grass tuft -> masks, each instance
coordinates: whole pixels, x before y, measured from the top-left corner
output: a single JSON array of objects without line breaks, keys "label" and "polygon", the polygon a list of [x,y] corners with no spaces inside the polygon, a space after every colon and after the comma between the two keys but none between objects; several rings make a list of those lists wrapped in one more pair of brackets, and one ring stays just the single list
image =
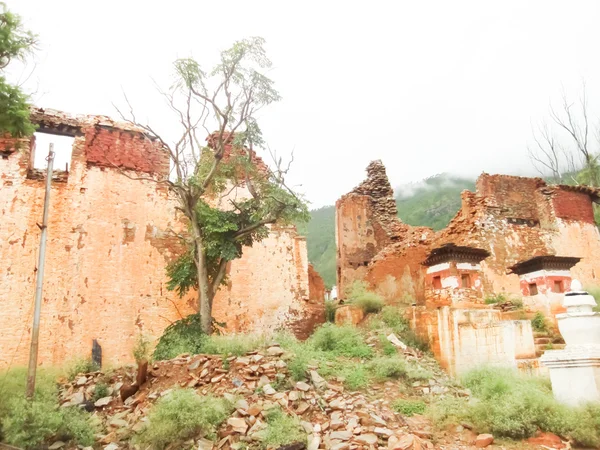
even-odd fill
[{"label": "grass tuft", "polygon": [[424,414],[426,410],[426,404],[420,400],[416,400],[398,399],[392,403],[392,409],[398,413],[404,416],[412,416],[416,414]]},{"label": "grass tuft", "polygon": [[163,397],[153,406],[148,415],[148,425],[139,432],[135,439],[136,443],[148,448],[161,450],[171,443],[188,439],[200,435],[213,438],[217,428],[229,415],[233,409],[232,405],[224,399],[211,396],[200,396],[190,389],[178,389]]},{"label": "grass tuft", "polygon": [[533,330],[537,332],[547,332],[548,330],[548,326],[545,315],[544,314],[538,311],[535,315],[531,322]]},{"label": "grass tuft", "polygon": [[90,415],[76,407],[60,408],[56,380],[61,373],[57,370],[39,369],[37,373],[36,388],[33,400],[29,401],[24,398],[26,379],[26,368],[16,368],[0,374],[0,406],[0,441],[23,448],[38,448],[43,444],[57,437],[64,441],[69,441],[76,445],[88,446],[93,444],[95,431],[89,420]]},{"label": "grass tuft", "polygon": [[259,432],[262,439],[261,444],[262,448],[278,448],[287,444],[298,443],[302,443],[306,444],[307,440],[306,432],[303,429],[298,418],[291,417],[283,412],[278,408],[273,408],[266,413],[266,418],[267,428]]},{"label": "grass tuft", "polygon": [[381,296],[369,290],[367,283],[360,281],[355,281],[347,292],[348,302],[361,308],[366,314],[379,312],[384,307],[385,303]]},{"label": "grass tuft", "polygon": [[464,385],[472,391],[474,398],[468,402],[461,399],[445,398],[435,404],[429,409],[432,419],[438,426],[465,421],[472,423],[478,433],[489,432],[499,437],[522,439],[532,436],[539,430],[550,432],[572,440],[579,445],[594,447],[600,446],[600,405],[590,405],[578,408],[570,408],[558,403],[554,398],[548,380],[522,375],[510,369],[485,367],[470,371],[463,378]]}]

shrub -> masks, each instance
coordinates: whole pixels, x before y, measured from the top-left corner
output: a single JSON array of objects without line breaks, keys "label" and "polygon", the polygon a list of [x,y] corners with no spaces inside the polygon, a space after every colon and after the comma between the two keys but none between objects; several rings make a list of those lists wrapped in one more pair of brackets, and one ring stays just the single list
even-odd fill
[{"label": "shrub", "polygon": [[224,399],[211,396],[200,396],[190,389],[177,389],[159,400],[151,409],[148,415],[148,424],[137,435],[135,441],[144,446],[156,449],[164,449],[168,444],[193,437],[199,434],[206,436],[213,436],[218,426],[229,416],[234,407]]},{"label": "shrub", "polygon": [[199,314],[192,314],[169,325],[160,338],[153,354],[154,360],[163,360],[173,358],[183,353],[197,354],[202,352],[206,336],[201,329],[200,318]]},{"label": "shrub", "polygon": [[70,381],[73,381],[78,374],[84,374],[100,370],[99,365],[90,359],[78,359],[70,364],[68,371],[68,377]]},{"label": "shrub", "polygon": [[303,429],[298,419],[287,415],[278,408],[273,408],[266,413],[266,418],[267,427],[258,433],[262,437],[261,447],[265,448],[269,447],[278,448],[284,445],[298,442],[306,444],[307,440],[306,432]]},{"label": "shrub", "polygon": [[147,336],[140,334],[137,340],[133,350],[133,355],[136,362],[139,363],[144,360],[149,361],[150,359],[150,353],[151,343]]},{"label": "shrub", "polygon": [[373,359],[369,364],[369,369],[375,376],[377,378],[381,380],[389,378],[395,379],[404,378],[407,374],[407,364],[405,360],[397,356],[395,357],[381,357]]},{"label": "shrub", "polygon": [[423,401],[417,400],[413,400],[399,399],[394,401],[392,405],[392,409],[398,413],[404,416],[412,416],[415,414],[424,414],[426,409],[426,405]]},{"label": "shrub", "polygon": [[539,332],[547,332],[548,328],[546,320],[544,314],[538,311],[535,315],[531,322],[533,330]]},{"label": "shrub", "polygon": [[427,342],[421,338],[411,329],[409,321],[404,316],[402,310],[396,307],[387,306],[384,307],[379,315],[381,322],[375,318],[373,318],[373,326],[382,322],[388,330],[396,334],[402,342],[411,347],[426,352],[429,350],[429,346]]},{"label": "shrub", "polygon": [[205,338],[203,342],[202,353],[240,356],[261,347],[265,345],[266,340],[263,336],[247,334],[243,335],[212,335]]},{"label": "shrub", "polygon": [[355,281],[350,288],[347,294],[348,302],[361,308],[366,313],[375,313],[380,311],[384,306],[384,300],[380,295],[368,290],[368,286],[367,283],[360,281]]},{"label": "shrub", "polygon": [[0,440],[16,446],[27,448],[36,448],[41,444],[53,438],[57,438],[85,446],[94,443],[94,430],[88,419],[89,415],[78,408],[59,408],[56,379],[59,374],[57,370],[39,369],[37,373],[35,394],[31,401],[24,398],[26,379],[26,368],[17,368],[0,375],[0,395],[2,399],[0,403]]},{"label": "shrub", "polygon": [[372,356],[373,352],[371,348],[367,346],[360,331],[350,325],[338,326],[331,324],[325,324],[319,328],[315,332],[308,340],[308,344],[312,345],[315,349],[320,350],[338,355],[352,357],[368,357]]},{"label": "shrub", "polygon": [[485,297],[484,301],[487,305],[488,304],[504,303],[509,300],[508,296],[506,294],[502,293],[498,293],[496,294],[491,294]]},{"label": "shrub", "polygon": [[335,321],[335,314],[337,307],[336,303],[333,301],[325,301],[325,313],[326,321],[332,323],[336,322]]},{"label": "shrub", "polygon": [[93,395],[92,397],[94,402],[97,400],[108,396],[108,385],[102,382],[100,382],[95,385]]},{"label": "shrub", "polygon": [[389,356],[395,355],[399,353],[396,347],[389,341],[385,335],[386,334],[383,334],[379,336],[379,337],[380,342],[384,355]]},{"label": "shrub", "polygon": [[431,419],[439,426],[443,426],[449,422],[467,421],[472,423],[478,432],[489,432],[499,437],[522,439],[532,436],[539,430],[550,432],[573,439],[579,445],[597,447],[600,443],[600,405],[591,405],[579,408],[570,408],[560,404],[554,399],[548,380],[525,376],[510,369],[486,367],[470,371],[463,378],[464,384],[472,391],[474,398],[470,403],[460,399],[446,398],[430,407]]}]

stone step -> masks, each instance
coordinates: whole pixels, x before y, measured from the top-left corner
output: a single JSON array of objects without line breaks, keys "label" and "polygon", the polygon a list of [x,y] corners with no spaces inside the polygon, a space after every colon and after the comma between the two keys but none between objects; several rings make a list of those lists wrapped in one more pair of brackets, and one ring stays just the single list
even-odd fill
[{"label": "stone step", "polygon": [[551,338],[549,337],[536,337],[534,340],[534,341],[536,345],[547,344],[551,342]]}]

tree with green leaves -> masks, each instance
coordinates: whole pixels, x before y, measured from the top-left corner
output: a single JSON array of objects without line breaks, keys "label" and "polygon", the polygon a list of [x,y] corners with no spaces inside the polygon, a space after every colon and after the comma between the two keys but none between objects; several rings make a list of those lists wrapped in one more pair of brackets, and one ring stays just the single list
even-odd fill
[{"label": "tree with green leaves", "polygon": [[36,44],[36,36],[31,32],[24,29],[20,16],[10,12],[4,3],[0,2],[0,134],[8,133],[14,137],[22,137],[31,135],[36,130],[29,118],[29,109],[28,98],[19,87],[9,83],[4,75],[4,71],[13,60],[23,60],[34,48]]},{"label": "tree with green leaves", "polygon": [[[144,130],[151,139],[158,140],[171,157],[172,175],[165,181],[178,200],[178,207],[188,223],[188,233],[179,236],[185,241],[186,251],[166,268],[169,279],[168,288],[183,296],[191,290],[196,290],[202,332],[212,332],[212,303],[219,288],[226,280],[226,270],[229,262],[242,256],[244,246],[250,246],[266,237],[272,224],[285,225],[308,219],[307,207],[301,196],[285,184],[285,177],[291,165],[283,166],[280,158],[272,152],[274,167],[268,167],[256,154],[256,149],[266,147],[256,116],[259,110],[280,99],[272,81],[264,74],[272,65],[266,55],[263,38],[254,37],[237,42],[229,49],[222,52],[219,63],[209,71],[204,71],[198,62],[190,58],[175,60],[176,83],[167,91],[161,91],[169,107],[178,119],[180,132],[174,142],[169,142],[148,125],[137,122],[133,113],[128,120]],[[207,145],[200,140],[205,136],[209,136]]]}]

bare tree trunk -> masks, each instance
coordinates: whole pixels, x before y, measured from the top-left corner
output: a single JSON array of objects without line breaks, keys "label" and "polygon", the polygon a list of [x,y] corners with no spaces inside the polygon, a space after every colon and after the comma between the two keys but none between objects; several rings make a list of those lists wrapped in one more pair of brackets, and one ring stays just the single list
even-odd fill
[{"label": "bare tree trunk", "polygon": [[212,334],[212,299],[210,293],[211,290],[208,284],[208,279],[206,263],[203,256],[199,258],[197,267],[198,273],[198,309],[200,316],[201,327],[203,332],[207,334]]},{"label": "bare tree trunk", "polygon": [[195,255],[195,263],[197,272],[198,290],[198,312],[200,315],[200,320],[202,331],[207,334],[211,334],[212,330],[212,290],[209,284],[208,275],[208,270],[200,229],[195,220],[192,220],[191,224],[194,235]]}]

